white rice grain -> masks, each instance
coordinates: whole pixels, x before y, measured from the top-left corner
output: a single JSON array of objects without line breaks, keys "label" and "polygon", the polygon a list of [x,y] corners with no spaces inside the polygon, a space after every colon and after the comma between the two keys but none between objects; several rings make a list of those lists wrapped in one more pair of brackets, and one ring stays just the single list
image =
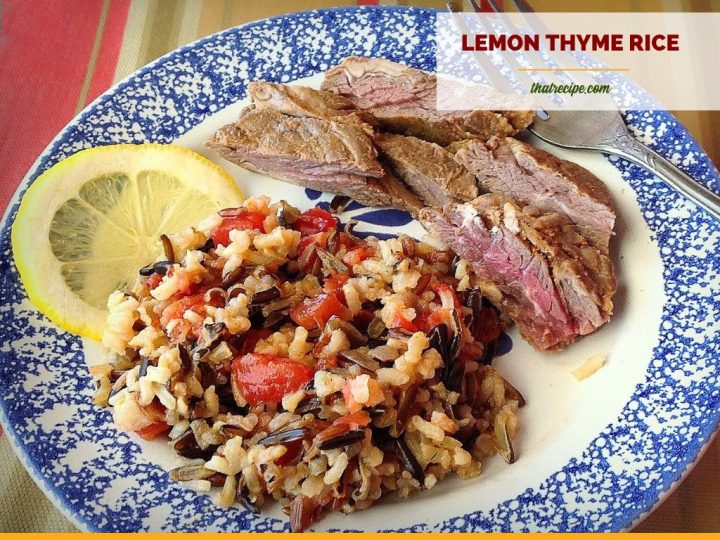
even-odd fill
[{"label": "white rice grain", "polygon": [[588,359],[579,367],[572,371],[573,376],[579,381],[581,381],[589,377],[603,367],[606,361],[606,357],[600,354],[596,354]]},{"label": "white rice grain", "polygon": [[324,483],[327,485],[333,485],[339,481],[348,464],[349,460],[348,456],[345,452],[341,452],[335,460],[331,468],[325,473],[324,478]]}]

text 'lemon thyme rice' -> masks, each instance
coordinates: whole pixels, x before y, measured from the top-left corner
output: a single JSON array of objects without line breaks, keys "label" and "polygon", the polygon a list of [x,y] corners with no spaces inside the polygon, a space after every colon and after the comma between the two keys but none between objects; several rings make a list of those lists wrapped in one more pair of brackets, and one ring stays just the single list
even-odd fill
[{"label": "text 'lemon thyme rice'", "polygon": [[301,212],[283,201],[272,205],[266,196],[246,200],[242,207],[220,211],[185,233],[163,237],[166,258],[140,270],[139,280],[131,291],[116,291],[108,298],[108,325],[102,341],[113,354],[113,362],[90,369],[98,387],[94,402],[112,407],[116,426],[147,439],[166,437],[179,455],[197,460],[170,472],[170,477],[199,492],[219,488],[218,504],[226,507],[238,502],[254,512],[276,499],[290,516],[292,531],[303,531],[325,511],[366,509],[385,493],[395,491],[403,498],[415,491],[432,488],[438,480],[453,472],[464,479],[479,475],[483,458],[499,452],[508,463],[514,460],[512,440],[518,428],[517,411],[524,398],[489,365],[502,327],[496,310],[474,289],[464,261],[457,262],[452,253],[403,236],[386,240],[355,237],[350,224],[341,229],[337,218],[319,207]]}]

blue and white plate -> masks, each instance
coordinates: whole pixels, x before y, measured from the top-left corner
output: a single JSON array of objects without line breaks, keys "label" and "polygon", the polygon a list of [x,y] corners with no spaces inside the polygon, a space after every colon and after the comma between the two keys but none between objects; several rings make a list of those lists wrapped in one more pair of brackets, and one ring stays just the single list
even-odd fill
[{"label": "blue and white plate", "polygon": [[[647,172],[624,161],[595,154],[548,149],[590,169],[608,184],[616,202],[619,217],[613,248],[619,279],[616,314],[610,325],[559,354],[535,353],[511,331],[507,351],[495,363],[529,401],[522,411],[518,461],[509,467],[498,459],[488,461],[483,475],[470,481],[447,480],[422,495],[401,501],[392,497],[368,511],[327,517],[317,528],[337,530],[486,531],[611,531],[628,529],[662,500],[693,464],[718,427],[720,416],[720,226]],[[110,412],[94,407],[86,364],[103,358],[99,348],[51,325],[29,304],[12,261],[9,232],[22,192],[48,167],[84,148],[117,143],[177,142],[213,157],[200,143],[239,113],[247,84],[256,79],[317,84],[319,74],[349,55],[380,56],[428,70],[434,70],[434,11],[404,8],[358,9],[307,12],[261,21],[223,32],[171,53],[140,71],[99,98],[57,136],[28,174],[5,215],[0,233],[0,419],[22,462],[53,502],[82,529],[108,532],[150,530],[197,531],[288,531],[286,519],[277,508],[259,517],[240,508],[220,509],[209,496],[188,491],[168,480],[164,471],[178,462],[162,443],[146,444],[113,428]],[[667,112],[633,112],[625,116],[635,135],[709,187],[720,190],[720,177],[702,150],[681,125]],[[283,197],[305,209],[330,197],[255,175],[227,164],[246,193]],[[342,219],[357,218],[366,231],[422,234],[422,230],[403,213],[355,207],[350,207]],[[571,372],[595,353],[607,356],[606,366],[580,383]]]}]

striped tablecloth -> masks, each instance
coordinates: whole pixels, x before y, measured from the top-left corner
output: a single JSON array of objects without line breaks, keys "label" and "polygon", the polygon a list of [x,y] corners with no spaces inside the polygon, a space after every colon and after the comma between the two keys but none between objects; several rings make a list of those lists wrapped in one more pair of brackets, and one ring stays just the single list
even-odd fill
[{"label": "striped tablecloth", "polygon": [[[201,37],[246,22],[286,12],[337,5],[403,3],[379,1],[336,2],[323,0],[289,2],[254,0],[0,0],[0,210],[4,210],[19,182],[38,155],[60,129],[77,113],[111,85],[162,54]],[[715,442],[692,474],[660,508],[637,529],[644,531],[720,531],[720,442]],[[0,435],[0,532],[43,531],[51,532],[74,531],[74,527],[58,513],[29,477],[13,454],[6,439]],[[710,149],[720,135],[716,124],[713,131],[699,131],[699,139]],[[639,4],[659,10],[665,7],[663,0],[636,1],[627,1],[625,9],[637,8]],[[413,5],[443,8],[444,0],[409,1]],[[623,9],[622,2],[613,2],[615,9]],[[531,2],[541,8],[548,2]]]}]

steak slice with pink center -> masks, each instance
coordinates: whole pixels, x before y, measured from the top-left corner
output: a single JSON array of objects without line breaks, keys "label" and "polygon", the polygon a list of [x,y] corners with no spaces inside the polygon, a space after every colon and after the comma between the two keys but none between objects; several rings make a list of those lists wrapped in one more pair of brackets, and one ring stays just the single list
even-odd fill
[{"label": "steak slice with pink center", "polygon": [[[611,263],[585,240],[567,218],[557,213],[543,214],[532,208],[520,208],[513,200],[489,193],[465,204],[455,203],[439,208],[427,208],[420,211],[419,218],[426,228],[454,250],[459,256],[468,261],[481,286],[507,317],[515,322],[524,338],[539,350],[561,350],[580,336],[593,332],[609,320],[612,310],[612,296],[616,289]],[[596,260],[602,260],[605,270],[586,267],[593,259],[582,254],[583,250],[593,252]]]},{"label": "steak slice with pink center", "polygon": [[368,118],[375,126],[391,132],[410,135],[442,145],[470,138],[477,138],[484,141],[496,135],[514,135],[528,126],[534,119],[534,111],[512,111],[500,112],[488,110],[438,110],[436,93],[437,79],[435,75],[384,59],[356,57],[350,57],[326,73],[321,88],[339,94],[369,114]]}]

